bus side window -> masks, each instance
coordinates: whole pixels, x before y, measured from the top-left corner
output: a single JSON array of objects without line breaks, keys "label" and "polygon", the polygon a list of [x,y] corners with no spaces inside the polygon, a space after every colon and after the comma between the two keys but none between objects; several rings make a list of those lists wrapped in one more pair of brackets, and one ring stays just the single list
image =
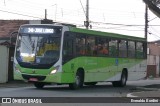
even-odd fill
[{"label": "bus side window", "polygon": [[99,38],[98,41],[97,49],[98,55],[103,56],[107,56],[108,54],[108,39],[101,37],[103,38]]},{"label": "bus side window", "polygon": [[144,46],[142,42],[137,42],[136,45],[136,58],[144,58],[144,54],[143,51],[144,53],[143,47],[144,49],[143,45]]},{"label": "bus side window", "polygon": [[85,55],[86,54],[85,45],[86,41],[85,36],[77,36],[76,39],[76,54],[81,55]]},{"label": "bus side window", "polygon": [[123,40],[118,40],[119,45],[118,43],[119,47],[119,57],[127,57],[127,41]]},{"label": "bus side window", "polygon": [[86,54],[89,55],[95,55],[95,37],[89,37],[91,36],[87,37],[86,42]]},{"label": "bus side window", "polygon": [[135,42],[133,41],[128,41],[128,57],[131,58],[135,58]]},{"label": "bus side window", "polygon": [[118,49],[117,40],[113,40],[113,39],[109,41],[109,55],[113,57],[117,57],[118,51]]}]

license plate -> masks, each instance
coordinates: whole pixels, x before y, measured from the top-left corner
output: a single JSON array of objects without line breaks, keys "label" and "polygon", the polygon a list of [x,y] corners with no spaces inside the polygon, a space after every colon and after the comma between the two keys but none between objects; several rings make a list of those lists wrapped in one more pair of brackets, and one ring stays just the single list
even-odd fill
[{"label": "license plate", "polygon": [[30,78],[29,81],[38,81],[38,79],[36,78]]}]

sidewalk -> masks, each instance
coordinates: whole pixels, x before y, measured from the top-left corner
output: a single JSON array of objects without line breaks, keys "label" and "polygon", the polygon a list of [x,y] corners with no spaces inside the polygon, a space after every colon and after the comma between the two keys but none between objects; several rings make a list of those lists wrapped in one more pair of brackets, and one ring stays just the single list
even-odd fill
[{"label": "sidewalk", "polygon": [[156,91],[147,91],[137,92],[130,94],[131,95],[126,97],[160,97],[160,90]]},{"label": "sidewalk", "polygon": [[23,87],[32,86],[33,84],[22,81],[10,81],[6,83],[0,83],[0,88],[4,87],[8,87],[12,88],[13,86],[13,88],[16,87]]},{"label": "sidewalk", "polygon": [[[136,87],[136,90],[138,90],[132,93],[128,94],[127,93],[127,97],[160,97],[160,83],[159,84],[145,85],[147,86],[140,87]],[[159,80],[159,82],[160,82],[160,78],[154,78],[150,80]]]}]

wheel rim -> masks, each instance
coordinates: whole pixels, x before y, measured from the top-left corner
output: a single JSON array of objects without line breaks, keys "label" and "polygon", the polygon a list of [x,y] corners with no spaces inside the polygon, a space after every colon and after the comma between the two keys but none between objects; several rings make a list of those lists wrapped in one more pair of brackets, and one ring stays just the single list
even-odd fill
[{"label": "wheel rim", "polygon": [[126,78],[124,74],[122,77],[122,85],[125,85],[126,81]]},{"label": "wheel rim", "polygon": [[77,82],[75,82],[78,87],[80,84],[80,77],[78,76],[76,76],[75,81]]}]

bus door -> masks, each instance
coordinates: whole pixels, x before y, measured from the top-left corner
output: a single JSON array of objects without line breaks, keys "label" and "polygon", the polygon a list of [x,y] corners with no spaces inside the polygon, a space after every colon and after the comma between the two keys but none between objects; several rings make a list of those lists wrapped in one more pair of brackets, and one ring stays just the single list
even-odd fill
[{"label": "bus door", "polygon": [[73,34],[69,32],[65,32],[64,37],[63,47],[62,54],[63,55],[62,59],[62,63],[63,65],[66,64],[64,68],[67,68],[63,70],[65,70],[65,72],[74,72],[74,66],[75,68],[74,62],[75,64],[74,60],[72,60],[75,56],[74,41],[75,43],[74,39]]}]

